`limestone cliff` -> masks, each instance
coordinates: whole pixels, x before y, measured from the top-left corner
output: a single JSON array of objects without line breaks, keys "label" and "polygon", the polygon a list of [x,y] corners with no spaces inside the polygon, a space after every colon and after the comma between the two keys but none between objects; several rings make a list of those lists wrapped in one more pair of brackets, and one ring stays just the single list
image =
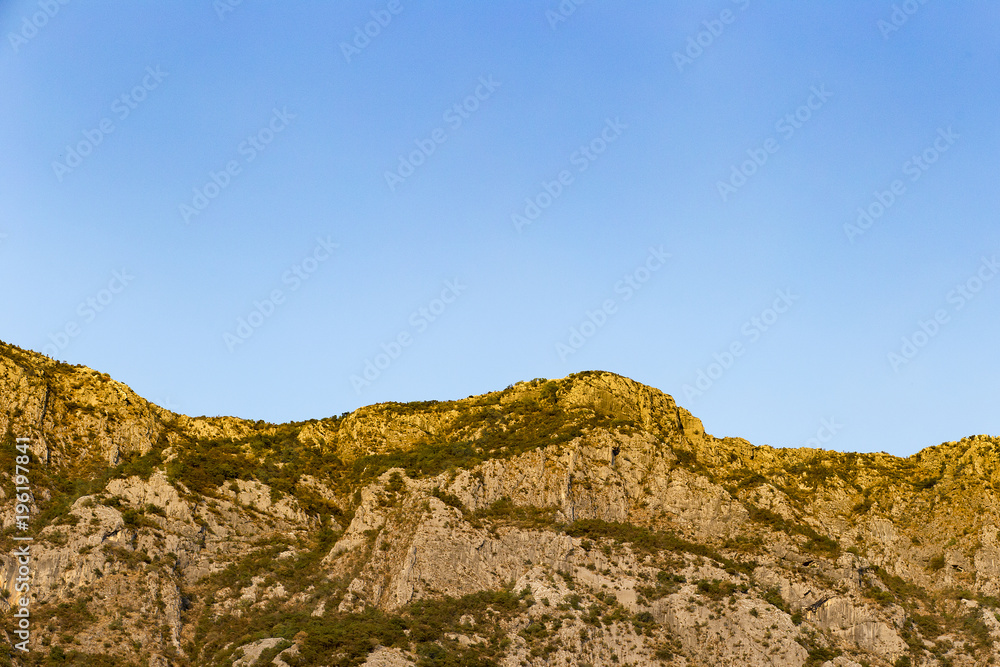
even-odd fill
[{"label": "limestone cliff", "polygon": [[[910,457],[757,447],[743,440],[712,438],[697,419],[661,392],[608,372],[586,372],[559,380],[522,382],[500,391],[455,401],[372,405],[343,416],[279,425],[229,418],[187,418],[149,403],[106,375],[0,343],[0,500],[3,631],[11,647],[18,599],[17,537],[32,536],[30,652],[0,651],[0,665],[503,665],[620,665],[873,666],[993,664],[1000,632],[1000,554],[997,494],[1000,439],[979,435],[925,449]],[[15,525],[15,438],[30,438],[30,521],[26,530]]]}]

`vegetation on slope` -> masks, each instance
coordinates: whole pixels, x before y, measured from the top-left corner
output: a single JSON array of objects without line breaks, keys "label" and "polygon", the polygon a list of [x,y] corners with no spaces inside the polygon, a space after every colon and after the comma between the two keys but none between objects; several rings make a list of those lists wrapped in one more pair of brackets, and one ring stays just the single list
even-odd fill
[{"label": "vegetation on slope", "polygon": [[[317,528],[308,536],[267,537],[229,565],[185,589],[184,623],[196,631],[182,653],[168,648],[168,656],[179,664],[231,665],[242,645],[271,636],[286,640],[264,654],[268,659],[294,643],[301,649],[287,663],[359,665],[376,645],[411,650],[421,665],[495,665],[510,643],[504,625],[536,603],[526,591],[502,590],[418,600],[390,614],[370,607],[355,613],[336,612],[350,579],[327,580],[320,562],[350,520],[362,489],[396,467],[413,480],[472,468],[488,460],[505,459],[600,431],[640,432],[634,417],[566,400],[576,381],[602,381],[603,373],[582,373],[561,381],[536,380],[461,401],[381,404],[375,417],[435,424],[401,446],[365,448],[343,461],[336,444],[351,416],[280,425],[234,420],[240,428],[225,431],[226,419],[160,420],[160,436],[147,452],[123,451],[111,466],[90,445],[107,440],[118,413],[80,398],[90,383],[112,383],[109,377],[3,345],[0,354],[52,386],[52,410],[99,425],[80,437],[47,432],[57,464],[32,468],[39,514],[32,519],[33,530],[54,526],[47,539],[57,545],[77,519],[67,511],[80,496],[99,494],[113,478],[149,478],[158,469],[195,504],[221,497],[232,482],[256,480],[270,487],[273,501],[289,495],[311,516]],[[611,556],[625,552],[649,558],[662,569],[635,588],[644,606],[673,594],[686,585],[717,614],[743,597],[758,596],[802,627],[798,640],[808,653],[807,665],[818,665],[841,652],[809,627],[803,610],[790,607],[778,590],[753,580],[770,531],[788,535],[801,552],[830,563],[842,556],[861,563],[867,548],[832,528],[827,536],[814,519],[816,507],[856,528],[869,518],[896,516],[895,525],[918,546],[922,536],[941,527],[921,525],[926,512],[946,506],[957,529],[926,558],[925,575],[934,583],[924,587],[877,566],[860,567],[861,593],[870,604],[901,613],[901,634],[909,652],[897,664],[918,664],[932,657],[944,665],[963,652],[986,659],[993,648],[989,615],[997,613],[997,600],[955,587],[975,581],[953,566],[955,549],[973,553],[982,523],[979,512],[992,512],[994,483],[1000,483],[1000,441],[975,437],[923,451],[907,460],[888,455],[761,449],[736,439],[716,440],[690,429],[684,437],[669,431],[673,414],[646,428],[676,454],[679,466],[719,484],[746,509],[749,522],[743,535],[710,544],[664,529],[597,520],[557,521],[557,508],[517,505],[505,498],[471,513],[457,496],[437,486],[430,494],[460,511],[468,525],[497,533],[512,529],[568,535]],[[49,630],[47,652],[35,652],[26,664],[141,664],[119,656],[74,650],[73,635],[96,622],[102,604],[81,590],[67,599],[37,606],[35,619]],[[648,611],[632,615],[603,591],[571,597],[562,613],[535,619],[517,631],[536,658],[556,651],[555,631],[574,614],[595,628],[623,622],[650,636],[656,624]],[[116,497],[97,500],[120,511],[128,537],[157,535],[163,510],[153,505],[131,506]],[[277,584],[292,598],[212,614],[217,595]],[[152,559],[142,550],[116,544],[103,549],[118,566],[150,575],[171,570],[169,559]],[[12,423],[24,424],[24,414],[12,410],[0,455],[0,471],[14,469]],[[729,575],[687,579],[671,567],[701,559]],[[757,503],[768,493],[795,510],[782,515]],[[301,594],[312,600],[326,595],[331,602],[320,616],[295,596]],[[397,472],[384,484],[387,494],[400,497],[407,485]],[[319,478],[336,492],[334,500],[322,497],[305,477]],[[327,439],[302,438],[303,431],[320,424]],[[796,571],[826,587],[829,583],[802,568]],[[5,530],[1,547],[10,552],[12,529]],[[480,639],[469,646],[454,636],[473,634]],[[664,645],[658,657],[668,661],[676,651]],[[239,432],[239,436],[197,436],[204,432]],[[168,645],[167,632],[160,628],[160,641]]]}]

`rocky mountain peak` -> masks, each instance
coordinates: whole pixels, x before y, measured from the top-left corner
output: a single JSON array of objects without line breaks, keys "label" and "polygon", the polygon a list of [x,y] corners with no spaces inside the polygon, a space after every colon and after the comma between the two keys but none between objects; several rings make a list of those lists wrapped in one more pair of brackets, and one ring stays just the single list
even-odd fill
[{"label": "rocky mountain peak", "polygon": [[19,599],[14,490],[15,438],[30,438],[32,492],[30,501],[32,654],[0,654],[0,664],[494,666],[590,665],[969,666],[991,664],[1000,634],[1000,547],[998,543],[997,438],[978,435],[924,449],[908,457],[755,446],[740,438],[714,438],[667,394],[611,372],[589,371],[554,380],[536,379],[461,400],[373,404],[343,415],[281,425],[229,417],[188,417],[154,406],[109,376],[0,343],[0,382],[2,569],[7,638]]}]

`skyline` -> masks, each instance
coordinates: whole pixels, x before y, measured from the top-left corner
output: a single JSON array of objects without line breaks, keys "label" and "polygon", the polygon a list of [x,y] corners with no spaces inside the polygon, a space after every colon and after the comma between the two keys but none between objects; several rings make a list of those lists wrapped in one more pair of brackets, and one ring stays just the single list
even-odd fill
[{"label": "skyline", "polygon": [[114,3],[93,7],[34,0],[0,7],[1,108],[0,269],[4,284],[0,340],[109,373],[155,404],[190,415],[229,415],[278,422],[327,417],[377,402],[459,399],[537,377],[560,378],[582,370],[608,370],[660,389],[704,422],[707,432],[763,444],[905,454],[974,434],[1000,434],[1000,357],[994,332],[1000,324],[1000,196],[995,188],[1000,15],[985,1],[953,8],[914,0],[850,7],[717,1],[679,8],[638,2],[627,9],[594,1],[421,6],[398,0],[341,4],[220,1],[190,8]]}]

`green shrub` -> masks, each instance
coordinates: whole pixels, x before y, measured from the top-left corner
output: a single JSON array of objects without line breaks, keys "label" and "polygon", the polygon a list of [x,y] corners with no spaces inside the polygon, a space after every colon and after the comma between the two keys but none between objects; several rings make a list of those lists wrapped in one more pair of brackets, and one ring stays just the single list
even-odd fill
[{"label": "green shrub", "polygon": [[431,495],[436,498],[437,498],[446,504],[459,510],[463,515],[467,513],[467,509],[462,501],[456,496],[445,491],[441,490],[439,486],[435,486],[431,491]]},{"label": "green shrub", "polygon": [[804,630],[797,641],[807,650],[807,658],[802,667],[818,667],[825,662],[833,660],[842,654],[841,650],[825,646],[820,643],[819,635],[814,630]]},{"label": "green shrub", "polygon": [[53,523],[55,525],[67,525],[74,526],[78,524],[80,519],[76,514],[68,513],[56,519]]},{"label": "green shrub", "polygon": [[816,555],[825,556],[832,558],[839,556],[840,550],[839,542],[832,538],[818,533],[808,526],[802,526],[795,531],[807,536],[807,541],[803,544],[803,549]]},{"label": "green shrub", "polygon": [[402,644],[406,640],[405,625],[401,618],[388,616],[378,610],[370,610],[360,614],[346,614],[339,617],[335,623],[311,624],[307,631],[308,635],[297,656],[292,656],[292,665],[320,664],[325,661],[337,666],[359,665],[377,645],[390,647]]},{"label": "green shrub", "polygon": [[933,639],[944,633],[944,631],[939,620],[933,616],[927,615],[922,615],[914,613],[909,618],[925,638]]},{"label": "green shrub", "polygon": [[832,661],[843,653],[838,649],[833,649],[826,647],[814,647],[809,649],[806,661],[802,667],[811,667],[823,664],[828,661]]},{"label": "green shrub", "polygon": [[697,587],[699,592],[703,595],[713,600],[720,600],[724,598],[732,596],[735,592],[747,592],[747,585],[737,584],[716,579],[710,580],[702,579],[697,581]]},{"label": "green shrub", "polygon": [[904,601],[913,599],[928,600],[929,596],[926,590],[919,586],[911,583],[895,575],[891,575],[881,567],[876,567],[875,572],[878,577],[894,596],[899,599]]},{"label": "green shrub", "polygon": [[121,514],[124,524],[130,527],[138,527],[142,525],[142,521],[144,517],[142,513],[135,509],[130,508],[124,510]]},{"label": "green shrub", "polygon": [[139,455],[133,452],[126,454],[123,461],[118,465],[115,475],[117,477],[126,477],[137,476],[147,481],[156,468],[162,465],[163,461],[161,447],[152,448],[147,454]]},{"label": "green shrub", "polygon": [[654,656],[659,660],[665,662],[672,660],[674,656],[674,652],[668,647],[660,647],[655,650]]},{"label": "green shrub", "polygon": [[405,490],[405,484],[400,473],[397,471],[391,474],[386,485],[386,492],[393,494],[399,494]]},{"label": "green shrub", "polygon": [[984,621],[977,610],[972,610],[962,620],[961,626],[963,631],[969,636],[977,647],[983,651],[990,651],[993,647],[991,631],[990,627]]},{"label": "green shrub", "polygon": [[144,508],[144,512],[147,514],[153,514],[161,516],[166,518],[166,513],[165,509],[159,506],[152,503],[147,503]]},{"label": "green shrub", "polygon": [[786,613],[789,613],[789,608],[780,593],[779,589],[776,587],[771,587],[765,591],[762,597],[766,601]]},{"label": "green shrub", "polygon": [[546,638],[549,634],[548,630],[544,624],[537,621],[533,621],[519,632],[520,635],[530,641]]},{"label": "green shrub", "polygon": [[636,591],[650,600],[657,600],[677,591],[682,583],[686,583],[686,578],[682,575],[672,574],[662,570],[657,573],[655,586],[637,585]]},{"label": "green shrub", "polygon": [[887,605],[893,603],[895,599],[891,592],[885,591],[873,586],[865,588],[862,592],[864,596],[877,602],[883,605]]}]

